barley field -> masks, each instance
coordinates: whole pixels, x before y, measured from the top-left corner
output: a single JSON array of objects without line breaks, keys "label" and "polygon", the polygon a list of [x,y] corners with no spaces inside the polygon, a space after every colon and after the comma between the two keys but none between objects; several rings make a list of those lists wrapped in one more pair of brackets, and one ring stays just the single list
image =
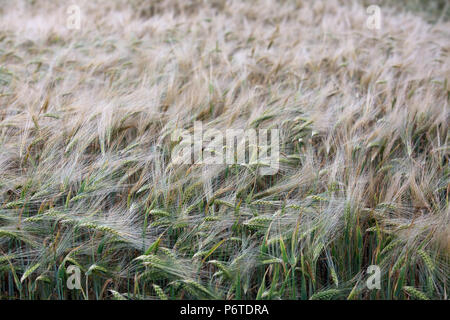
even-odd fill
[{"label": "barley field", "polygon": [[[449,194],[450,7],[447,1],[260,0],[100,1],[0,0],[0,299],[132,299],[396,299],[449,299],[450,225]],[[265,162],[209,164],[176,162],[172,154],[181,141],[172,139],[174,131],[194,132],[194,122],[201,122],[204,131],[223,132],[230,128],[263,130],[276,129],[279,134],[279,166],[273,175],[260,174]],[[373,4],[381,8],[379,25],[370,29],[368,7]]]}]

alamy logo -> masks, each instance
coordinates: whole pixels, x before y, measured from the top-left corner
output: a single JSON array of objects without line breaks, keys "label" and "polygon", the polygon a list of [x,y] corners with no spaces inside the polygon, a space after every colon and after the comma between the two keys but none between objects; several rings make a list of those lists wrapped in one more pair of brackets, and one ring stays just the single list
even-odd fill
[{"label": "alamy logo", "polygon": [[278,129],[228,129],[223,132],[217,129],[208,129],[203,133],[203,124],[197,120],[194,124],[194,131],[193,135],[186,130],[180,129],[175,130],[171,136],[171,141],[177,143],[173,149],[171,155],[173,164],[223,164],[258,165],[259,174],[264,175],[273,175],[277,173],[279,169],[279,159],[280,137]]},{"label": "alamy logo", "polygon": [[381,271],[379,266],[375,265],[370,265],[367,270],[367,273],[370,274],[366,282],[367,287],[369,290],[376,289],[381,289],[381,285],[380,281]]},{"label": "alamy logo", "polygon": [[72,5],[68,7],[66,12],[69,16],[67,18],[66,27],[70,30],[79,30],[81,26],[81,10],[79,6],[75,5]]},{"label": "alamy logo", "polygon": [[366,21],[366,25],[368,29],[373,30],[379,30],[381,27],[381,10],[379,6],[375,5],[372,5],[368,7],[366,11],[369,16]]},{"label": "alamy logo", "polygon": [[81,272],[79,267],[74,265],[70,265],[67,269],[67,274],[70,275],[67,280],[67,288],[70,290],[76,289],[79,290],[81,289]]}]

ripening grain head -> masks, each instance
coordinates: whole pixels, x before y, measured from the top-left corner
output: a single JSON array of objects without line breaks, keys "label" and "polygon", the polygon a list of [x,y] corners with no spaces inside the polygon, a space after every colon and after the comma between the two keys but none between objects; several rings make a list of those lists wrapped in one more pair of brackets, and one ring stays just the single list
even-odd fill
[{"label": "ripening grain head", "polygon": [[[173,298],[307,298],[334,285],[340,289],[331,296],[345,298],[408,298],[412,286],[424,291],[431,298],[446,298],[448,290],[449,234],[449,122],[450,26],[444,11],[432,24],[416,12],[405,12],[383,3],[381,29],[371,31],[366,25],[368,16],[364,2],[342,1],[182,1],[78,1],[81,16],[79,29],[67,28],[70,1],[53,2],[44,0],[12,2],[0,8],[0,280],[0,297],[26,297],[33,283],[39,283],[34,296],[38,298],[81,298],[78,294],[56,289],[58,281],[65,281],[64,267],[74,263],[90,271],[88,297],[109,298],[109,292],[97,293],[107,280],[113,297],[126,297],[130,282],[141,298],[169,296]],[[194,134],[194,121],[201,121],[204,130],[251,129],[278,129],[280,133],[280,168],[275,175],[261,176],[256,165],[179,164],[170,157],[177,142],[170,139],[177,129]],[[383,289],[377,295],[359,284],[368,265],[380,265],[383,273]],[[21,287],[4,285],[13,272],[25,277]],[[286,280],[297,285],[287,288]]]}]

